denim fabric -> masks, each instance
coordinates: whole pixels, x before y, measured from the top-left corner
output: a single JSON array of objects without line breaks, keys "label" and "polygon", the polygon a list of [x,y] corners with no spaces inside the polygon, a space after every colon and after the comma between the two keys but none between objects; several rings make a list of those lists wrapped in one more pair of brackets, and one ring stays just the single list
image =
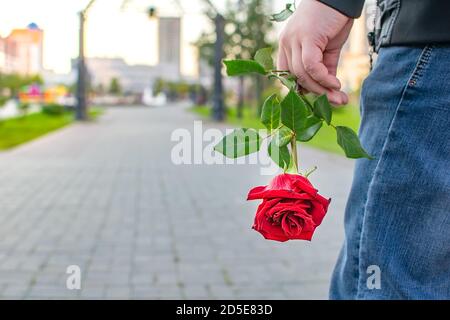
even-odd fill
[{"label": "denim fabric", "polygon": [[[362,144],[377,159],[371,160],[357,160],[354,180],[346,210],[345,221],[346,238],[333,274],[330,291],[330,299],[450,299],[450,46],[428,46],[424,47],[390,47],[381,49],[375,68],[363,84],[361,103],[362,122],[360,132]],[[374,265],[380,268],[381,289],[370,289],[367,285],[368,267]]]}]

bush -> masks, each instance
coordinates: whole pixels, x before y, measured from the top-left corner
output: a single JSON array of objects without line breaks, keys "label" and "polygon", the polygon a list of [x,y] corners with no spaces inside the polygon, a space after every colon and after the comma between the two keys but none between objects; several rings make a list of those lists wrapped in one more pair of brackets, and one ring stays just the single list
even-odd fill
[{"label": "bush", "polygon": [[8,97],[1,97],[0,95],[0,108],[4,106],[9,99]]},{"label": "bush", "polygon": [[25,117],[27,115],[30,108],[30,104],[28,103],[21,102],[20,104],[19,102],[18,108],[20,111],[23,117]]},{"label": "bush", "polygon": [[58,116],[63,115],[65,111],[65,107],[61,105],[57,104],[48,104],[43,106],[42,107],[41,109],[44,114],[45,114],[53,116]]}]

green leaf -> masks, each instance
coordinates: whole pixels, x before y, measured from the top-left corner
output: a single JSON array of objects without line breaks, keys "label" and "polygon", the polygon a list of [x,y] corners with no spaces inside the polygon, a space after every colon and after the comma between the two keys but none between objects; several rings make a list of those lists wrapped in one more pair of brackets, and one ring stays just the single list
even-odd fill
[{"label": "green leaf", "polygon": [[273,142],[275,146],[280,147],[286,146],[291,141],[294,134],[292,130],[285,126],[282,126],[274,135],[272,141]]},{"label": "green leaf", "polygon": [[261,144],[262,140],[256,130],[243,128],[241,129],[236,129],[230,134],[224,137],[220,143],[215,146],[214,150],[219,152],[229,158],[236,158],[248,155],[255,152],[259,151]]},{"label": "green leaf", "polygon": [[290,90],[295,90],[296,88],[296,78],[293,76],[286,77],[284,76],[273,74],[272,74],[268,77],[277,79],[286,87]]},{"label": "green leaf", "polygon": [[363,148],[356,133],[350,128],[341,126],[336,126],[337,138],[337,142],[341,147],[344,151],[347,157],[355,159],[360,158],[364,158],[373,159]]},{"label": "green leaf", "polygon": [[224,63],[226,67],[228,76],[239,76],[248,74],[255,73],[263,75],[266,75],[267,73],[263,66],[257,62],[256,62],[252,60],[225,60]]},{"label": "green leaf", "polygon": [[274,162],[282,169],[286,171],[290,166],[292,162],[290,152],[287,146],[279,147],[275,146],[272,141],[269,145],[268,150],[269,155]]},{"label": "green leaf", "polygon": [[301,131],[297,133],[296,138],[298,141],[305,142],[310,141],[318,132],[321,128],[323,123],[323,120],[313,115],[307,118],[304,124],[304,127]]},{"label": "green leaf", "polygon": [[286,20],[293,14],[293,10],[291,9],[292,5],[293,4],[287,4],[285,9],[278,13],[271,16],[271,21],[281,22]]},{"label": "green leaf", "polygon": [[273,51],[271,47],[266,47],[268,48],[263,48],[257,51],[255,55],[254,60],[264,67],[265,71],[269,71],[274,69],[274,64],[272,56],[272,51]]},{"label": "green leaf", "polygon": [[317,98],[314,102],[314,114],[319,118],[325,120],[325,122],[329,125],[331,124],[332,116],[332,107],[328,100],[327,96],[325,95],[321,95],[321,96]]},{"label": "green leaf", "polygon": [[304,129],[306,124],[306,120],[311,113],[309,109],[306,105],[300,98],[296,92],[291,90],[281,103],[281,120],[283,124],[295,132],[295,134],[301,134]]},{"label": "green leaf", "polygon": [[279,127],[280,121],[281,106],[280,105],[277,97],[277,93],[270,96],[270,97],[266,99],[262,108],[261,117],[261,121],[268,130],[273,130]]}]

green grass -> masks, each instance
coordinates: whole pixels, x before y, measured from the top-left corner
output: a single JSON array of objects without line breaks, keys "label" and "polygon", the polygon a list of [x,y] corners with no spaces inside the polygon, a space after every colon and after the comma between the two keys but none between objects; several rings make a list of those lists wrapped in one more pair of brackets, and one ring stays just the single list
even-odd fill
[{"label": "green grass", "polygon": [[[338,145],[336,141],[336,133],[334,129],[324,124],[324,125],[317,135],[310,141],[306,143],[306,145],[337,154],[344,155],[343,151]],[[354,105],[347,105],[346,107],[335,109],[333,111],[333,124],[337,126],[347,126],[356,131],[358,130],[360,122],[359,108]],[[226,120],[230,124],[242,127],[260,129],[264,128],[256,114],[256,109],[245,108],[243,114],[243,118],[238,120],[235,108],[228,108]],[[196,106],[191,109],[191,111],[205,118],[210,116],[212,110],[207,106]]]},{"label": "green grass", "polygon": [[89,119],[94,121],[98,119],[100,116],[104,114],[105,110],[103,108],[97,107],[91,107],[88,112],[89,118]]},{"label": "green grass", "polygon": [[[60,116],[48,115],[41,112],[39,113],[34,113],[23,117],[19,117],[5,120],[0,120],[0,150],[6,150],[35,139],[48,133],[64,127],[70,124],[74,121],[74,117],[73,113],[68,112]],[[103,113],[103,110],[96,108],[91,108],[89,114],[91,119],[95,119]]]}]

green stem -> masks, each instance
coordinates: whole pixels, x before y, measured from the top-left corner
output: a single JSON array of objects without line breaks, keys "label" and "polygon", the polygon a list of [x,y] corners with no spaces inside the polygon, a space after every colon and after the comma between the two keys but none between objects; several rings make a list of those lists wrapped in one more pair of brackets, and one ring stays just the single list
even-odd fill
[{"label": "green stem", "polygon": [[294,163],[294,166],[295,172],[299,173],[298,172],[298,155],[297,146],[296,137],[295,134],[291,140],[291,146],[293,159]]},{"label": "green stem", "polygon": [[263,138],[263,140],[266,139],[273,137],[276,133],[276,132],[280,130],[283,125],[281,125],[275,129],[271,130],[270,134]]},{"label": "green stem", "polygon": [[305,177],[308,178],[311,174],[317,170],[317,166],[313,166],[315,167],[313,168],[305,174]]}]

